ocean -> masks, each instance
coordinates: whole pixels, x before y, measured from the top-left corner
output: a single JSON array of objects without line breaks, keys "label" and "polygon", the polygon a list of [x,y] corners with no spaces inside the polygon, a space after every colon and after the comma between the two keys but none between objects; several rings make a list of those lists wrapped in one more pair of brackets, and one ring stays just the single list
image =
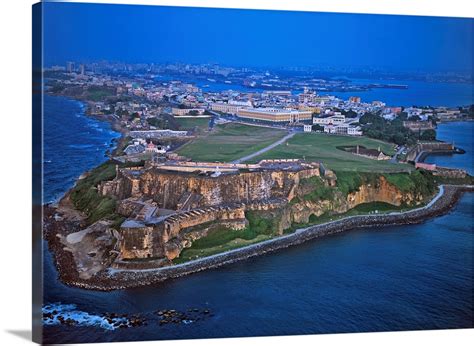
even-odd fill
[{"label": "ocean", "polygon": [[455,167],[465,169],[470,175],[474,175],[474,163],[473,159],[474,147],[474,122],[450,122],[440,124],[437,129],[437,139],[449,142],[453,142],[455,146],[466,150],[466,154],[458,155],[460,154],[452,155],[431,155],[426,158],[424,162],[433,163],[439,166],[450,167]]},{"label": "ocean", "polygon": [[[416,225],[363,229],[318,239],[271,254],[147,287],[109,292],[98,292],[69,287],[60,282],[49,251],[44,249],[44,311],[56,310],[78,322],[76,326],[44,325],[44,343],[88,342],[300,334],[465,328],[474,328],[473,269],[474,237],[472,223],[474,194],[465,194],[449,214]],[[69,188],[80,174],[104,161],[104,151],[112,145],[112,140],[118,136],[108,124],[85,116],[82,104],[75,100],[45,96],[45,201],[56,200]],[[449,123],[440,125],[439,136],[446,136],[468,152],[464,155],[440,157],[446,166],[472,167],[473,144],[472,123]],[[161,309],[175,309],[183,312],[193,308],[210,310],[211,314],[191,323],[159,325],[155,311]],[[127,329],[114,329],[101,315],[105,313],[138,313],[148,318],[148,325]],[[429,160],[438,160],[439,156],[431,156]]]},{"label": "ocean", "polygon": [[101,121],[85,116],[85,106],[82,102],[63,97],[44,95],[44,153],[43,157],[44,167],[44,190],[43,203],[56,202],[66,191],[70,189],[81,174],[106,160],[105,151],[114,147],[112,140],[119,138],[120,134],[112,130],[109,122]]},{"label": "ocean", "polygon": [[[417,106],[443,106],[450,107],[467,106],[473,104],[474,86],[472,83],[440,83],[411,80],[379,79],[353,79],[349,78],[353,84],[357,85],[380,84],[398,84],[407,85],[408,89],[376,88],[368,91],[350,92],[317,92],[322,95],[334,95],[344,100],[348,100],[352,96],[359,96],[363,102],[382,101],[391,106],[402,106],[406,107]],[[261,92],[265,90],[257,88],[252,88],[239,84],[229,84],[199,79],[187,78],[186,82],[195,84],[205,91],[210,92],[218,92],[228,90],[232,90],[238,92]],[[173,79],[163,77],[156,80],[165,82]],[[294,92],[299,94],[303,90],[299,90]]]},{"label": "ocean", "polygon": [[359,92],[330,92],[326,94],[334,95],[343,99],[347,99],[351,96],[359,96],[363,102],[382,101],[391,106],[402,106],[406,107],[415,106],[444,106],[449,107],[468,106],[473,104],[474,86],[472,83],[446,83],[418,81],[397,80],[391,79],[387,80],[371,79],[354,79],[353,84],[397,84],[408,85],[407,89],[376,88],[369,91]]}]

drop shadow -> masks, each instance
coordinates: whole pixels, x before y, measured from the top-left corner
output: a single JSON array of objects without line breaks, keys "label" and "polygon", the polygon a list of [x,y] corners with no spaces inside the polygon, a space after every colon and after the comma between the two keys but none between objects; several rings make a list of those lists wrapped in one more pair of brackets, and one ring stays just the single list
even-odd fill
[{"label": "drop shadow", "polygon": [[28,341],[32,341],[32,331],[30,330],[7,330],[5,331],[20,338]]}]

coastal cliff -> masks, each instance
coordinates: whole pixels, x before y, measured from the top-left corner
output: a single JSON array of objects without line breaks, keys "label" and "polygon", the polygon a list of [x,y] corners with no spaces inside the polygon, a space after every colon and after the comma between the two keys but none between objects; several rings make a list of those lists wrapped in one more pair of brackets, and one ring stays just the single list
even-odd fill
[{"label": "coastal cliff", "polygon": [[[308,224],[323,215],[334,215],[343,214],[361,205],[369,203],[384,203],[393,206],[394,208],[404,206],[408,208],[419,205],[433,194],[435,190],[435,184],[428,179],[423,180],[422,188],[416,188],[413,180],[419,180],[419,173],[415,172],[412,176],[408,174],[396,174],[411,183],[411,186],[398,186],[390,182],[384,175],[370,174],[351,175],[352,181],[352,185],[344,188],[342,180],[336,187],[331,187],[322,179],[311,179],[301,185],[295,197],[288,206],[286,212],[282,213],[282,219],[281,223],[283,230],[290,227],[293,223],[300,224]],[[344,174],[340,174],[341,180],[344,179]],[[391,174],[390,178],[396,176]]]},{"label": "coastal cliff", "polygon": [[[107,197],[124,198],[118,202],[116,211],[128,219],[118,230],[117,235],[119,256],[112,266],[119,268],[143,268],[172,265],[185,249],[193,248],[194,242],[219,231],[224,239],[227,233],[249,230],[254,233],[252,239],[261,236],[279,236],[299,226],[317,223],[322,216],[335,216],[343,214],[361,205],[374,202],[387,204],[395,208],[403,206],[409,208],[420,204],[435,192],[435,184],[421,173],[389,175],[341,172],[338,177],[333,173],[321,175],[318,167],[301,167],[294,171],[276,170],[262,170],[254,172],[238,172],[213,177],[190,173],[175,173],[154,168],[130,168],[118,170],[114,180],[99,184],[99,192]],[[403,182],[404,190],[396,185]],[[253,223],[248,221],[251,212]],[[149,259],[144,262],[135,259]]]},{"label": "coastal cliff", "polygon": [[224,174],[214,177],[190,173],[172,172],[153,168],[145,170],[122,169],[117,172],[117,176],[114,180],[101,183],[98,188],[101,194],[105,196],[112,196],[122,199],[139,196],[149,198],[158,204],[161,208],[178,209],[188,200],[193,200],[192,207],[204,207],[222,205],[233,203],[249,203],[255,201],[263,201],[275,198],[284,198],[291,199],[293,195],[293,189],[297,187],[301,179],[320,175],[319,166],[296,171],[270,170],[251,172],[238,172],[238,174]]},{"label": "coastal cliff", "polygon": [[[133,167],[105,165],[97,171],[85,176],[71,193],[71,197],[89,216],[88,231],[84,232],[84,225],[60,237],[63,247],[73,254],[75,266],[82,271],[81,277],[94,277],[98,271],[113,268],[117,270],[147,270],[171,266],[291,234],[297,229],[319,224],[346,216],[380,212],[412,209],[428,202],[436,192],[438,184],[429,172],[417,171],[393,174],[349,172],[335,172],[321,168],[318,163],[308,163],[297,160],[285,161],[274,160],[252,165],[220,165],[219,172],[215,163],[181,163]],[[81,238],[88,240],[78,245],[70,240]],[[105,207],[99,214],[94,206]],[[90,268],[85,268],[84,263],[91,263]]]},{"label": "coastal cliff", "polygon": [[144,286],[156,283],[212,268],[218,267],[302,243],[308,240],[361,227],[401,224],[412,224],[422,222],[428,218],[437,216],[447,212],[457,201],[464,191],[474,192],[473,186],[443,186],[436,197],[426,206],[405,212],[375,215],[369,215],[351,216],[335,221],[307,227],[287,235],[276,237],[264,242],[207,257],[202,258],[178,265],[161,267],[154,270],[131,270],[101,271],[89,279],[79,276],[77,271],[71,269],[75,267],[73,254],[66,250],[58,235],[62,232],[77,228],[68,222],[57,217],[56,209],[46,208],[44,216],[45,220],[45,236],[54,255],[61,280],[69,285],[86,289],[106,291]]}]

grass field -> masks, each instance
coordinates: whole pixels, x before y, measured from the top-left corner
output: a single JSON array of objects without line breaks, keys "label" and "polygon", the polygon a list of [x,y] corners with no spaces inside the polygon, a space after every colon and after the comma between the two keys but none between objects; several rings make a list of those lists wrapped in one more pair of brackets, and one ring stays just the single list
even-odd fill
[{"label": "grass field", "polygon": [[412,169],[410,166],[402,164],[395,164],[385,161],[379,161],[361,157],[339,149],[337,147],[359,145],[374,149],[380,148],[386,155],[393,155],[395,151],[393,145],[388,143],[364,137],[356,137],[340,136],[321,134],[305,134],[301,133],[296,135],[286,143],[277,147],[252,160],[256,163],[262,159],[270,159],[291,158],[300,159],[304,158],[308,161],[317,161],[322,162],[328,167],[336,171],[385,172],[389,172],[408,171]]},{"label": "grass field", "polygon": [[199,132],[203,132],[207,130],[209,126],[209,118],[184,118],[176,117],[174,118],[179,127],[179,130],[192,130],[197,127],[198,131]]},{"label": "grass field", "polygon": [[230,124],[218,125],[210,134],[198,138],[186,144],[177,151],[180,155],[188,157],[196,161],[227,162],[235,160],[259,150],[271,144],[286,135],[286,131],[264,127],[260,127],[231,123]]}]

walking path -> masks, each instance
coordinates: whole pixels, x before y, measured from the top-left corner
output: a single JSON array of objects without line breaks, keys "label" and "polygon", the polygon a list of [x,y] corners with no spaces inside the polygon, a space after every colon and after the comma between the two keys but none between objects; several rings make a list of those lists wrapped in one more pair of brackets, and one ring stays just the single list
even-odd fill
[{"label": "walking path", "polygon": [[251,154],[236,160],[232,161],[232,163],[237,164],[247,161],[264,153],[272,149],[288,140],[294,136],[297,133],[292,131],[284,137],[277,141],[264,148],[257,151]]},{"label": "walking path", "polygon": [[393,156],[390,160],[391,163],[396,163],[398,162],[397,158],[398,160],[398,155],[400,155],[401,154],[404,149],[405,151],[405,146],[401,146],[399,149]]}]

